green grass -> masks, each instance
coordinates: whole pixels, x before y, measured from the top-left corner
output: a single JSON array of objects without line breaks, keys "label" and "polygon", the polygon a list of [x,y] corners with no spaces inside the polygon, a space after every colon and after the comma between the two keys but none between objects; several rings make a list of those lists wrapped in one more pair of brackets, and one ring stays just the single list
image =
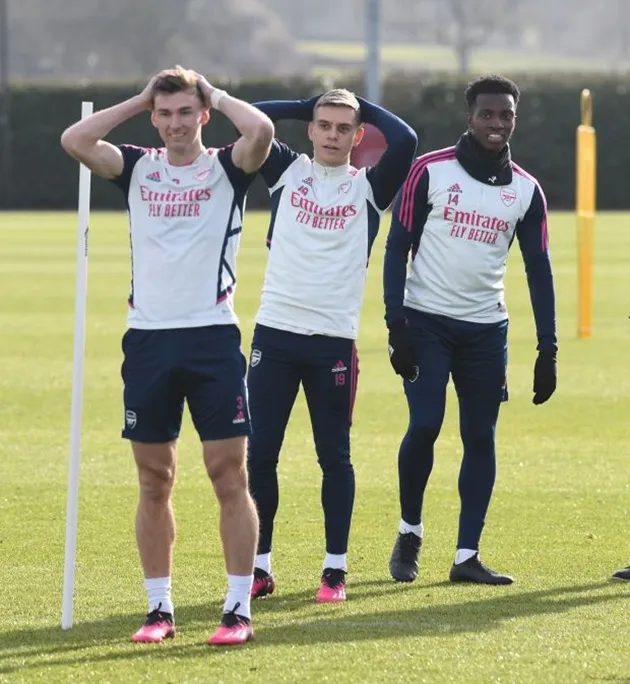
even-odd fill
[{"label": "green grass", "polygon": [[[136,479],[127,444],[118,437],[121,426],[120,336],[124,328],[129,270],[125,215],[95,213],[91,223],[88,313],[75,627],[67,633],[60,629],[72,351],[76,215],[72,214],[0,214],[0,569],[2,604],[0,635],[0,681],[197,682],[630,682],[630,659],[626,640],[630,587],[610,582],[610,572],[630,561],[628,442],[630,302],[628,283],[630,252],[629,215],[600,215],[597,225],[593,339],[576,340],[575,225],[571,215],[553,214],[551,228],[558,301],[560,346],[558,392],[546,406],[533,407],[531,385],[536,341],[518,248],[511,256],[506,290],[511,313],[509,382],[511,399],[503,409],[498,435],[499,459],[498,479],[482,545],[482,556],[492,567],[515,574],[516,584],[499,588],[450,586],[446,580],[454,551],[458,511],[457,474],[461,456],[452,389],[426,503],[421,578],[410,586],[391,583],[386,566],[398,523],[396,453],[407,419],[402,390],[387,361],[380,290],[383,234],[378,239],[369,274],[360,339],[361,372],[353,438],[357,496],[350,551],[349,600],[344,606],[318,606],[313,601],[323,558],[319,479],[304,402],[301,397],[291,420],[280,466],[281,498],[274,555],[277,593],[255,607],[256,642],[239,650],[212,649],[204,644],[220,613],[225,581],[216,527],[216,505],[202,466],[198,442],[188,417],[184,426],[175,499],[178,533],[173,580],[179,633],[176,640],[153,648],[129,643],[146,607],[133,533]],[[240,258],[237,301],[246,343],[250,340],[265,261],[265,215],[250,212],[247,217]]]},{"label": "green grass", "polygon": [[[484,47],[472,51],[470,69],[475,72],[496,71],[499,64],[501,70],[514,71],[550,70],[557,71],[595,71],[610,70],[611,65],[610,61],[539,52],[523,52]],[[384,65],[420,69],[446,70],[453,71],[458,67],[455,50],[451,46],[404,44],[385,44],[381,50],[381,59]],[[349,43],[317,41],[304,41],[297,44],[297,51],[316,59],[321,58],[338,60],[340,63],[364,61],[366,57],[366,43]],[[628,63],[615,63],[615,69],[624,69],[628,67]]]}]

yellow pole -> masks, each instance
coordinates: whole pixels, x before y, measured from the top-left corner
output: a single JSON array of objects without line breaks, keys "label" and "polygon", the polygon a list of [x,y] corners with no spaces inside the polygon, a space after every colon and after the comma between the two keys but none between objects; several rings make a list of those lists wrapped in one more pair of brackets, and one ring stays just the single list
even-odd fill
[{"label": "yellow pole", "polygon": [[592,330],[592,313],[594,230],[596,194],[596,136],[592,121],[592,97],[589,89],[584,89],[581,94],[581,124],[577,129],[576,165],[577,171],[576,188],[577,235],[578,257],[578,338],[583,339],[590,338]]}]

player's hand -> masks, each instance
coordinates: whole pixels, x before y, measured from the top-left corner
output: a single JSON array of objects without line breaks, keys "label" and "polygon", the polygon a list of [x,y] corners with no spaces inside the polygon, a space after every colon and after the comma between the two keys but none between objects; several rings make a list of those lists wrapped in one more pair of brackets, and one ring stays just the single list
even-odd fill
[{"label": "player's hand", "polygon": [[556,389],[557,383],[557,363],[555,351],[540,351],[535,363],[534,372],[533,393],[534,391],[533,404],[539,405],[546,402],[552,396]]},{"label": "player's hand", "polygon": [[211,107],[211,99],[212,93],[216,88],[210,84],[206,77],[201,74],[197,72],[193,72],[197,75],[197,84],[205,105],[209,110]]},{"label": "player's hand", "polygon": [[148,83],[139,95],[139,96],[147,110],[153,110],[153,88],[154,84],[158,77],[157,73],[150,79]]},{"label": "player's hand", "polygon": [[397,321],[389,326],[389,332],[388,341],[390,362],[395,372],[404,379],[414,382],[418,378],[419,369],[417,363],[417,355],[414,343],[405,321]]}]

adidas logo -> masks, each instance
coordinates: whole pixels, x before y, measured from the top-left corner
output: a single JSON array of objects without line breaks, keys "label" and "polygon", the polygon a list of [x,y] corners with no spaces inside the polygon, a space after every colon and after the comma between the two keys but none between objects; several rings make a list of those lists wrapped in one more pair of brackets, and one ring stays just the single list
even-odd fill
[{"label": "adidas logo", "polygon": [[308,177],[304,179],[302,179],[302,183],[312,187],[313,183],[314,182],[312,177]]},{"label": "adidas logo", "polygon": [[462,193],[462,189],[457,182],[449,187],[447,191],[450,193]]},{"label": "adidas logo", "polygon": [[240,424],[245,422],[245,418],[243,412],[239,411],[236,415],[232,422],[234,424]]},{"label": "adidas logo", "polygon": [[332,369],[331,369],[333,373],[342,372],[348,371],[347,370],[347,368],[345,364],[340,360],[335,365]]},{"label": "adidas logo", "polygon": [[146,176],[146,179],[152,181],[156,182],[160,182],[161,180],[160,172],[158,171],[154,171],[156,172],[151,173]]}]

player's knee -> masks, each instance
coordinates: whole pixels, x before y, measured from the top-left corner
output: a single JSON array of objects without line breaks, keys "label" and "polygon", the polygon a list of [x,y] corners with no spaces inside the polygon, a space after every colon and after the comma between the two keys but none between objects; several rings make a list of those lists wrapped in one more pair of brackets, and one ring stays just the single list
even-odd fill
[{"label": "player's knee", "polygon": [[163,466],[143,467],[139,469],[139,482],[141,494],[144,498],[155,503],[162,503],[169,500],[173,488],[175,477],[175,469],[173,466],[161,465]]},{"label": "player's knee", "polygon": [[240,444],[233,443],[216,449],[210,448],[205,451],[205,463],[207,472],[219,501],[225,501],[242,494],[243,491],[247,491],[248,481],[244,450]]},{"label": "player's knee", "polygon": [[214,470],[210,476],[217,498],[221,504],[242,496],[244,492],[248,492],[248,481],[246,468],[244,464],[239,467],[230,467]]},{"label": "player's knee", "polygon": [[341,449],[329,448],[331,449],[318,450],[318,463],[324,473],[341,473],[353,470],[349,450],[345,448]]},{"label": "player's knee", "polygon": [[247,463],[249,471],[265,470],[269,468],[274,469],[277,467],[279,460],[279,455],[281,447],[281,442],[273,441],[267,441],[266,443],[250,441],[247,451]]},{"label": "player's knee", "polygon": [[474,453],[481,457],[486,456],[490,458],[494,457],[495,449],[495,430],[493,425],[486,425],[477,423],[469,426],[461,432],[462,441],[466,451]]},{"label": "player's knee", "polygon": [[434,444],[438,437],[441,429],[441,421],[437,419],[432,419],[428,416],[423,416],[411,420],[408,430],[407,435],[408,440],[413,444],[421,448],[426,446],[430,446]]}]

